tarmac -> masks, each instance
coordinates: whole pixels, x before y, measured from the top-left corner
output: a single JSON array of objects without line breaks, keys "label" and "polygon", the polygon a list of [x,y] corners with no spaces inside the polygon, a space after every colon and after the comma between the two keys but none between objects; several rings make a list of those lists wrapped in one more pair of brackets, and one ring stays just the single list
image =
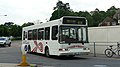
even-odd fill
[{"label": "tarmac", "polygon": [[[120,56],[114,55],[113,57],[109,58],[107,57],[103,54],[99,54],[93,55],[95,54],[90,54],[88,55],[83,56],[85,55],[82,56],[85,57],[90,58],[103,59],[107,59],[116,60],[120,60]],[[52,67],[50,66],[46,66],[33,64],[30,64],[30,66],[16,66],[19,64],[15,63],[0,63],[0,67]],[[94,67],[98,67],[100,66],[96,66]],[[104,66],[103,65],[103,67],[104,67]]]}]

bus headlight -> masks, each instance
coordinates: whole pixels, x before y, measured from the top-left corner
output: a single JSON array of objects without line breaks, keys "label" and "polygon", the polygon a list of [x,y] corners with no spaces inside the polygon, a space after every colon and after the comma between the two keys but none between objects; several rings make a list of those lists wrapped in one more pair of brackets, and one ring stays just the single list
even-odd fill
[{"label": "bus headlight", "polygon": [[83,50],[91,50],[88,48],[83,48]]},{"label": "bus headlight", "polygon": [[59,51],[69,51],[69,49],[67,48],[60,48]]}]

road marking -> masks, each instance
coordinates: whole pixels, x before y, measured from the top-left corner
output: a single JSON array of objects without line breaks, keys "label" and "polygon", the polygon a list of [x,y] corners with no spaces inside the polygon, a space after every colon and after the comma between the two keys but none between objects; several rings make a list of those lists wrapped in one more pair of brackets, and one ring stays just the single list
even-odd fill
[{"label": "road marking", "polygon": [[107,65],[92,65],[95,67],[107,67]]},{"label": "road marking", "polygon": [[55,67],[53,66],[42,66],[45,67]]}]

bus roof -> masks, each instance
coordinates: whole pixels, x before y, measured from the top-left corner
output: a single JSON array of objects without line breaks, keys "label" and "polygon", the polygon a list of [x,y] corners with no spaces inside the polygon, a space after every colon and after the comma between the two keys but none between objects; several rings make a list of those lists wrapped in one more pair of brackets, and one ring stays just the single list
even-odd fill
[{"label": "bus roof", "polygon": [[55,25],[59,25],[63,23],[59,23],[61,22],[63,18],[82,18],[87,19],[85,17],[81,17],[73,16],[64,16],[59,19],[54,20],[43,23],[33,25],[22,28],[25,29],[36,29],[36,27],[39,28],[37,27],[41,28],[51,26]]}]

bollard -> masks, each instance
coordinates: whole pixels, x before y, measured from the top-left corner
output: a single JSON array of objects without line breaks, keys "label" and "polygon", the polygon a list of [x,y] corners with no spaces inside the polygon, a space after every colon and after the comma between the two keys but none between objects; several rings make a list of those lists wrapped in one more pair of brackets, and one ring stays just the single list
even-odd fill
[{"label": "bollard", "polygon": [[96,50],[95,47],[96,49],[95,45],[95,41],[94,43],[94,57],[96,57]]},{"label": "bollard", "polygon": [[27,63],[26,59],[26,55],[22,55],[22,62],[17,66],[31,66]]},{"label": "bollard", "polygon": [[27,48],[27,44],[22,44],[21,50],[22,52],[22,62],[17,66],[29,66],[31,65],[27,63],[26,58]]}]

